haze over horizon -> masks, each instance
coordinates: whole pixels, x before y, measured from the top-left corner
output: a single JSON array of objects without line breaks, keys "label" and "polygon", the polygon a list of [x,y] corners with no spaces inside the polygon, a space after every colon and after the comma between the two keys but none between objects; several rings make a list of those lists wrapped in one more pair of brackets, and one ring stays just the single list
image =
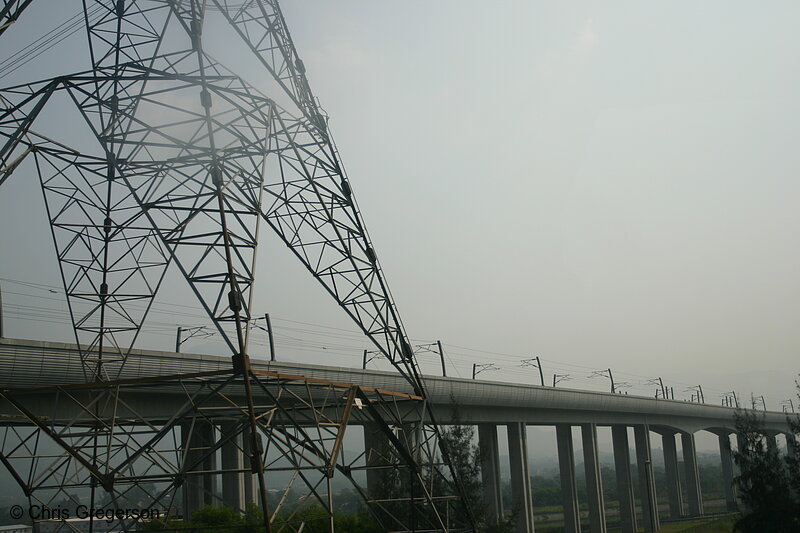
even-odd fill
[{"label": "haze over horizon", "polygon": [[[800,251],[794,241],[799,229],[800,155],[789,143],[800,127],[798,102],[800,38],[794,30],[800,6],[787,0],[760,7],[746,2],[705,2],[700,5],[580,2],[567,5],[514,0],[491,6],[468,2],[405,2],[402,7],[352,0],[334,3],[312,0],[284,4],[285,15],[314,92],[330,117],[330,126],[406,328],[417,345],[442,339],[451,375],[469,377],[472,364],[496,363],[501,370],[481,373],[480,378],[539,383],[537,369],[520,367],[520,360],[540,355],[548,384],[554,373],[572,375],[558,386],[607,390],[608,380],[587,377],[594,370],[610,368],[631,394],[653,394],[647,380],[661,376],[680,399],[691,385],[703,384],[707,403],[720,403],[720,393],[736,390],[743,402],[763,393],[770,410],[796,395]],[[4,186],[0,199],[0,265],[6,336],[72,341],[57,265],[35,172],[23,165]],[[254,315],[273,315],[280,359],[359,367],[367,342],[275,236],[262,231]],[[174,270],[140,345],[172,350],[175,327],[206,324]],[[48,76],[79,63],[86,47],[79,33],[19,71],[0,77],[0,86]],[[14,51],[79,9],[77,2],[49,7],[37,2],[4,37]],[[75,129],[75,113],[53,107],[49,129],[68,138]],[[223,353],[213,339],[192,339],[183,349]],[[439,366],[434,354],[419,353],[423,369],[434,374]],[[254,356],[265,356],[263,332],[255,330]]]}]

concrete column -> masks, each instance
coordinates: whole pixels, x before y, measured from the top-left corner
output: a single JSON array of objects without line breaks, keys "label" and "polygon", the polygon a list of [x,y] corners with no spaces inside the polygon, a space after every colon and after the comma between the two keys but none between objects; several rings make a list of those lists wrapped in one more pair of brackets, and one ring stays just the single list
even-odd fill
[{"label": "concrete column", "polygon": [[777,435],[773,433],[769,434],[766,434],[765,437],[768,450],[777,453],[778,451],[777,438],[776,440]]},{"label": "concrete column", "polygon": [[642,519],[644,530],[648,532],[660,530],[660,521],[658,513],[656,489],[652,458],[652,449],[650,441],[650,431],[648,425],[634,425],[634,432],[639,482],[641,488],[640,495],[643,515]]},{"label": "concrete column", "polygon": [[561,489],[565,526],[565,533],[580,533],[579,501],[577,491],[574,457],[574,451],[571,425],[556,425],[556,432]]},{"label": "concrete column", "polygon": [[216,486],[216,480],[217,460],[216,453],[209,451],[214,447],[216,440],[214,424],[208,421],[198,422],[195,427],[200,429],[202,452],[204,456],[203,461],[203,497],[204,505],[212,505],[219,504]]},{"label": "concrete column", "polygon": [[215,469],[216,465],[214,454],[209,454],[209,449],[214,443],[214,426],[204,420],[196,419],[193,424],[188,422],[181,425],[181,437],[184,460],[183,470],[186,475],[182,489],[184,517],[189,518],[192,514],[203,506],[213,503],[214,478],[210,471]]},{"label": "concrete column", "polygon": [[420,443],[422,440],[422,426],[417,422],[412,422],[408,423],[403,423],[400,430],[395,433],[396,436],[400,442],[404,444],[417,462],[421,462],[422,458],[421,456],[422,450]]},{"label": "concrete column", "polygon": [[741,434],[736,434],[737,448],[738,452],[741,453],[745,450],[747,441],[745,435]]},{"label": "concrete column", "polygon": [[627,426],[615,425],[611,427],[616,479],[622,533],[636,533],[637,529],[634,498],[630,467],[630,453],[628,441]]},{"label": "concrete column", "polygon": [[[363,425],[366,459],[366,466],[372,467],[389,466],[392,455],[392,446],[388,437],[377,423],[366,423]],[[380,497],[383,486],[384,473],[389,470],[376,468],[366,470],[367,486],[367,492],[370,497]]]},{"label": "concrete column", "polygon": [[678,471],[677,451],[675,437],[675,433],[665,433],[661,435],[664,455],[665,469],[667,487],[670,515],[670,519],[680,519],[683,515],[683,507],[680,481]]},{"label": "concrete column", "polygon": [[689,510],[689,515],[695,517],[704,515],[702,496],[696,453],[694,434],[690,433],[681,433],[681,438],[683,455],[685,472],[685,478],[687,486],[687,494]]},{"label": "concrete column", "polygon": [[746,445],[746,439],[745,435],[736,433],[736,437],[737,443],[737,448],[740,453],[745,449]]},{"label": "concrete column", "polygon": [[183,463],[182,470],[185,476],[182,486],[182,514],[185,520],[190,518],[193,513],[203,506],[202,485],[202,478],[196,475],[192,475],[191,471],[198,470],[199,466],[192,466],[200,460],[199,450],[195,448],[195,437],[192,432],[192,428],[191,423],[183,423],[181,426],[181,446],[183,458]]},{"label": "concrete column", "polygon": [[[244,468],[244,459],[241,446],[243,434],[239,433],[221,446],[222,480],[222,502],[224,506],[240,511],[245,511],[245,503],[244,476],[240,471]],[[239,424],[234,421],[221,423],[220,430],[223,439],[239,430]]]},{"label": "concrete column", "polygon": [[493,424],[479,424],[478,429],[483,497],[484,504],[486,508],[486,519],[488,525],[497,525],[503,517],[503,506],[500,474],[497,426]]},{"label": "concrete column", "polygon": [[727,510],[732,512],[737,510],[736,493],[734,483],[732,454],[731,449],[729,435],[726,433],[718,435],[719,447],[721,462],[722,478]]},{"label": "concrete column", "polygon": [[251,449],[250,428],[248,423],[242,434],[242,448],[243,462],[244,468],[248,470],[242,475],[243,485],[243,492],[245,507],[250,503],[260,506],[258,480],[257,475],[252,474]]},{"label": "concrete column", "polygon": [[607,533],[601,472],[598,451],[596,424],[581,424],[581,429],[585,472],[589,509],[590,533]]},{"label": "concrete column", "polygon": [[796,438],[793,434],[789,433],[784,433],[786,440],[787,452],[787,456],[793,458],[797,456],[797,451],[798,451]]},{"label": "concrete column", "polygon": [[527,440],[526,425],[522,423],[512,423],[507,426],[510,464],[513,509],[516,514],[516,532],[521,533],[534,533],[534,528],[530,478],[527,453]]}]

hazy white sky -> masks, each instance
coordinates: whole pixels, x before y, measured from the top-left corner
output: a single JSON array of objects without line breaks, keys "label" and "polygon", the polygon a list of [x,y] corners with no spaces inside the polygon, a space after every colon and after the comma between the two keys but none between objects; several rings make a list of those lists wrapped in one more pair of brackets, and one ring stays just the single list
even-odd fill
[{"label": "hazy white sky", "polygon": [[[602,389],[603,378],[586,379],[592,368],[610,368],[637,393],[653,393],[645,379],[662,375],[680,397],[688,384],[703,384],[708,402],[719,402],[718,393],[734,389],[743,397],[764,393],[771,409],[793,394],[800,344],[800,251],[797,244],[800,153],[794,146],[800,127],[800,35],[796,31],[800,10],[798,2],[532,2],[380,1],[284,1],[285,14],[314,91],[331,118],[329,122],[405,324],[413,339],[444,341],[454,375],[469,375],[472,363],[495,362],[502,370],[480,375],[490,379],[539,381],[534,369],[517,367],[520,359],[541,355],[548,382],[553,372],[571,374],[574,380],[559,385]],[[273,237],[265,236],[260,254],[256,311],[275,315],[282,358],[338,365],[358,365],[365,343],[345,332],[317,326],[352,329],[343,315]],[[0,277],[49,284],[59,280],[34,174],[19,173],[0,192]],[[3,282],[4,302],[17,306],[6,314],[6,336],[69,339],[65,325],[22,320],[21,305],[62,307],[60,295]],[[1,82],[47,77],[86,50],[78,36]],[[57,15],[44,10],[40,1],[4,43],[0,59],[57,23]],[[157,316],[144,345],[170,349],[172,325],[202,323],[186,308]],[[192,305],[188,291],[175,291],[168,301]],[[78,2],[58,2],[64,13],[78,12]],[[68,135],[74,122],[50,126]],[[433,372],[437,368],[432,357],[423,366]],[[185,348],[204,349],[199,341]]]}]

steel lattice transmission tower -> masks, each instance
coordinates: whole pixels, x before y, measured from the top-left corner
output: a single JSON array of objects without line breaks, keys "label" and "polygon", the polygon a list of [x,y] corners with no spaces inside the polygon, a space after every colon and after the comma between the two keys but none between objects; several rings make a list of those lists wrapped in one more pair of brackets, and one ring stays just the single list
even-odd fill
[{"label": "steel lattice transmission tower", "polygon": [[[90,63],[85,70],[0,89],[0,186],[14,173],[35,172],[41,185],[79,351],[82,376],[50,387],[0,390],[0,397],[19,412],[16,423],[7,424],[0,458],[33,503],[51,503],[82,489],[92,503],[124,507],[134,500],[175,512],[182,494],[184,512],[193,498],[208,502],[214,476],[251,475],[259,480],[255,500],[263,511],[264,530],[302,531],[311,520],[333,523],[332,476],[348,477],[381,527],[394,531],[439,531],[472,528],[471,519],[449,519],[463,497],[439,435],[415,359],[335,147],[276,0],[82,0]],[[247,351],[257,240],[264,224],[274,231],[411,386],[412,393],[398,393],[254,370]],[[231,350],[231,366],[220,371],[131,377],[129,365],[139,333],[170,265],[178,269]],[[221,29],[234,36],[258,67],[253,76],[270,81],[272,93],[265,94],[206,52],[208,36]],[[89,142],[50,138],[37,129],[52,107],[66,104],[78,111]],[[381,434],[383,445],[348,463],[340,452],[346,428],[351,423],[369,424]],[[178,413],[158,416],[139,407],[138,397],[169,390],[186,397]],[[0,15],[0,35],[22,16],[32,0],[5,0]],[[248,460],[239,466],[220,468],[215,462],[218,451],[233,443]],[[352,472],[359,467],[382,479],[382,495],[369,494]],[[42,416],[36,402],[59,395],[57,412]],[[292,489],[306,490],[308,505],[287,505],[287,497]],[[273,472],[292,471],[291,481],[275,486]],[[123,531],[137,527],[134,520],[123,520],[114,526]]]}]

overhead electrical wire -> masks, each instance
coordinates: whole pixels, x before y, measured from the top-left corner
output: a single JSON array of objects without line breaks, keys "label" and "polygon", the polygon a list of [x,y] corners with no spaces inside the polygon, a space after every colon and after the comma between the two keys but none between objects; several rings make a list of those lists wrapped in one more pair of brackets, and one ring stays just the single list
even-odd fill
[{"label": "overhead electrical wire", "polygon": [[[82,10],[65,21],[0,62],[0,79],[4,78],[57,45],[83,28],[85,24],[84,12]],[[102,5],[89,10],[87,14],[90,24],[97,22],[102,16],[102,12],[107,10]]]},{"label": "overhead electrical wire", "polygon": [[[288,324],[275,329],[274,338],[276,346],[285,349],[331,354],[360,360],[364,349],[369,349],[369,343],[362,333],[339,327],[272,316],[273,323]],[[447,343],[443,343],[444,355],[450,371],[461,377],[460,366],[467,368],[478,361],[475,354],[491,355],[501,371],[513,368],[518,371],[519,363],[531,354],[515,354]],[[20,320],[33,320],[51,324],[70,325],[71,321],[58,310],[39,306],[14,303],[5,303],[9,315]],[[572,372],[569,382],[576,384],[588,384],[595,388],[602,381],[575,373],[574,368],[588,373],[604,370],[596,367],[540,358],[548,373]],[[166,322],[149,318],[143,328],[144,333],[166,337],[174,337],[172,330],[176,327],[198,327],[197,323],[184,323]],[[614,376],[627,383],[631,391],[652,390],[652,384],[648,382],[654,377],[621,371],[613,371]],[[0,281],[52,294],[64,294],[63,289],[58,286],[0,277]],[[165,302],[153,302],[150,314],[176,316],[174,308],[197,310],[196,306]],[[66,307],[64,298],[13,291],[4,291],[4,294],[61,302]],[[180,319],[195,318],[209,320],[208,316],[182,312]],[[670,384],[682,387],[697,385],[681,381],[668,380]],[[268,347],[268,343],[253,336],[252,342],[255,346]],[[426,339],[411,339],[416,344],[431,344],[437,342]],[[708,387],[708,394],[722,394],[722,392]],[[530,382],[540,382],[532,372]],[[111,326],[121,325],[118,316]],[[426,360],[423,364],[433,366],[436,362]],[[137,308],[142,311],[146,306],[142,305]],[[257,321],[262,317],[252,317]],[[122,321],[122,325],[130,323]]]}]

